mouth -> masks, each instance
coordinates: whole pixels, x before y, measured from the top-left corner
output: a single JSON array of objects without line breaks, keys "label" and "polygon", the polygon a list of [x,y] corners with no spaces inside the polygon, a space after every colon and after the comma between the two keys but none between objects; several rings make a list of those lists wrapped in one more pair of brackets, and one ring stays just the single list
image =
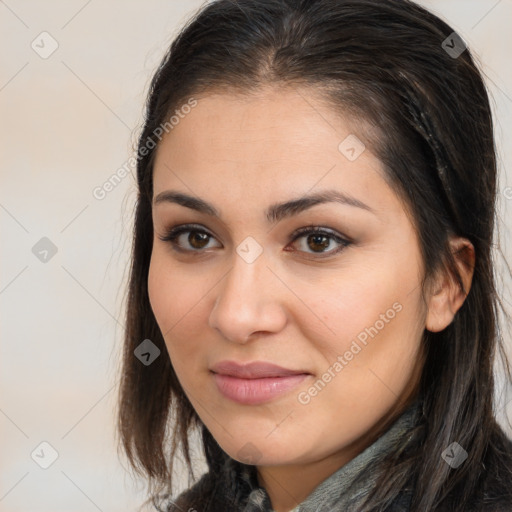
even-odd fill
[{"label": "mouth", "polygon": [[296,370],[282,367],[271,363],[261,362],[252,362],[248,364],[240,364],[234,361],[224,361],[215,365],[210,369],[219,392],[226,398],[240,404],[253,405],[268,402],[284,394],[297,386],[311,374],[305,370]]}]

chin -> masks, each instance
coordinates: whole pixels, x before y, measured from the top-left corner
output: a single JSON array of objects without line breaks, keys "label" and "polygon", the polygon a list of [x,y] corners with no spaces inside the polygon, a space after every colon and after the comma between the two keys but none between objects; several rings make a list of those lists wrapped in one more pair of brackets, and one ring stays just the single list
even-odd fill
[{"label": "chin", "polygon": [[298,447],[298,443],[288,437],[288,442],[284,442],[283,438],[277,436],[272,441],[265,437],[265,433],[260,436],[253,433],[245,438],[231,439],[225,439],[226,443],[217,441],[223,450],[232,458],[240,462],[245,464],[269,466],[289,464],[293,463],[301,458],[301,454],[293,452]]}]

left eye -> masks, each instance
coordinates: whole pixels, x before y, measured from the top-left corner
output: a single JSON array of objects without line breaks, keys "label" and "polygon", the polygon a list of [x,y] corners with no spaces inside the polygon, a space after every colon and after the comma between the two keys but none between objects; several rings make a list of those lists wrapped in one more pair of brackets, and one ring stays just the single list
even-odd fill
[{"label": "left eye", "polygon": [[[302,228],[294,233],[293,242],[303,238],[302,247],[307,249],[311,249],[312,253],[305,250],[301,251],[311,254],[326,255],[336,254],[352,243],[337,234],[323,228],[315,227],[311,227],[307,228]],[[333,245],[332,242],[339,245],[338,247],[330,250],[325,250]]]},{"label": "left eye", "polygon": [[[291,237],[292,243],[302,239],[300,252],[317,255],[332,255],[342,250],[352,243],[335,233],[319,227],[305,227],[294,232]],[[205,249],[212,248],[207,246],[210,240],[215,240],[213,235],[197,227],[188,225],[183,225],[171,229],[163,236],[159,236],[160,240],[172,243],[176,250],[184,252],[198,253]],[[338,247],[330,250],[326,250],[333,245],[333,241]],[[184,244],[189,244],[190,248],[184,247]],[[285,250],[290,251],[287,247]]]}]

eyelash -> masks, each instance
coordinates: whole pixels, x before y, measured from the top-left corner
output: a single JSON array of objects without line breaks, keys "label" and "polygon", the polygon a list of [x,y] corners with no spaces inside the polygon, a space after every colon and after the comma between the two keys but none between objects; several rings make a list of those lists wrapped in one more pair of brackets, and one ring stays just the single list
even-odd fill
[{"label": "eyelash", "polygon": [[[308,226],[297,229],[290,236],[290,243],[294,242],[302,237],[312,235],[323,235],[331,239],[341,245],[336,249],[325,252],[312,252],[300,251],[317,258],[329,257],[340,252],[353,243],[351,240],[344,238],[325,228],[318,226]],[[168,229],[163,236],[157,236],[161,241],[171,243],[174,250],[181,252],[200,255],[207,249],[185,249],[176,243],[176,239],[183,233],[191,232],[202,233],[214,238],[212,234],[197,225],[191,224],[185,224]]]}]

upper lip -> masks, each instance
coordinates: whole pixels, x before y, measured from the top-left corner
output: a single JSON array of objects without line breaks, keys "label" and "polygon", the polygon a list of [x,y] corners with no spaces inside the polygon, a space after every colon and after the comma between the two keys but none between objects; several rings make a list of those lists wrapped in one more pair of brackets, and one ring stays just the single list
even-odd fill
[{"label": "upper lip", "polygon": [[256,361],[242,364],[234,361],[222,361],[210,367],[212,372],[241,378],[252,379],[268,377],[280,377],[307,373],[309,373],[303,370],[294,370],[285,368],[272,363]]}]

